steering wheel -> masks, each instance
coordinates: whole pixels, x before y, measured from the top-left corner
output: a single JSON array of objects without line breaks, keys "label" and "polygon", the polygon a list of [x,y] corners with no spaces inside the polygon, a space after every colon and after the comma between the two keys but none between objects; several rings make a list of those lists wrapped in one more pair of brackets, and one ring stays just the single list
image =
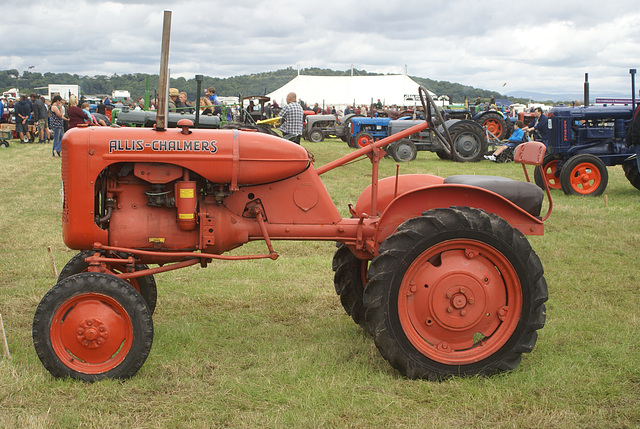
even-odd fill
[{"label": "steering wheel", "polygon": [[[437,106],[427,90],[424,86],[420,85],[418,90],[422,106],[425,112],[426,120],[430,128],[443,145],[444,152],[449,156],[451,156],[452,150],[452,138],[438,109]],[[437,129],[441,123],[444,132],[442,133]],[[432,112],[432,108],[435,113],[435,118],[438,123],[435,123]]]}]

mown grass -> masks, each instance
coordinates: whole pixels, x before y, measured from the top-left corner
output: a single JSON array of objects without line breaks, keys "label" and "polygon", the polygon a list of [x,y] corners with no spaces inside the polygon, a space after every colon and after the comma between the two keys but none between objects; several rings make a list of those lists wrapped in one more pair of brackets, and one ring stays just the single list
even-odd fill
[{"label": "mown grass", "polygon": [[[75,254],[62,243],[60,221],[60,160],[51,157],[48,145],[19,145],[14,141],[11,147],[0,151],[0,312],[3,317],[12,358],[0,358],[0,427],[97,427],[467,427],[628,428],[640,426],[640,274],[638,268],[640,248],[640,193],[627,182],[620,167],[609,168],[610,181],[605,198],[579,198],[553,192],[555,207],[544,236],[528,238],[542,260],[549,289],[546,324],[534,349],[513,373],[486,378],[457,378],[437,383],[404,379],[380,357],[371,338],[346,316],[333,289],[331,262],[335,244],[320,242],[274,242],[281,256],[277,261],[214,262],[207,269],[191,268],[157,275],[159,302],[154,318],[155,336],[151,354],[140,372],[129,381],[105,381],[92,384],[52,378],[39,361],[31,343],[31,321],[38,302],[55,281],[47,250],[50,245],[58,271]],[[521,179],[520,166],[488,163],[460,164],[438,160],[434,153],[420,152],[416,161],[401,166],[401,173],[422,172],[446,176],[452,174],[494,174]],[[369,181],[370,164],[365,160],[323,175],[325,184],[343,216]],[[343,142],[332,140],[317,144],[305,143],[319,166],[350,151]],[[394,175],[396,163],[385,159],[381,165],[382,176]],[[265,253],[264,243],[251,243],[238,251]]]}]

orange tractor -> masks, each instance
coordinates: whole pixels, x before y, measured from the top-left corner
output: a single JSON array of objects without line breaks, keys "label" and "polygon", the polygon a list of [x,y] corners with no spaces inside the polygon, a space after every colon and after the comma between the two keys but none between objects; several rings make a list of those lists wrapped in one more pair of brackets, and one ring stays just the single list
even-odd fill
[{"label": "orange tractor", "polygon": [[[378,179],[378,167],[385,154],[383,147],[428,127],[436,131],[443,122],[426,89],[420,88],[426,112],[436,112],[421,124],[371,144],[319,168],[305,148],[276,136],[248,130],[194,129],[189,120],[172,129],[87,127],[66,132],[62,143],[63,237],[67,247],[81,251],[66,264],[55,286],[47,292],[36,309],[33,324],[33,342],[41,362],[53,376],[88,380],[131,377],[142,367],[152,347],[157,290],[154,274],[195,265],[206,266],[215,260],[278,258],[273,243],[277,240],[325,240],[339,243],[333,261],[335,288],[347,313],[369,332],[383,357],[408,378],[439,379],[454,375],[488,374],[515,369],[523,353],[530,352],[544,323],[547,287],[541,262],[524,235],[543,235],[543,191],[533,183],[487,176],[454,176],[446,178],[425,174],[399,175]],[[361,157],[369,157],[372,166],[371,183],[349,207],[350,217],[342,218],[322,182],[321,175]],[[532,142],[520,145],[514,158],[526,164],[541,164],[545,145]],[[256,239],[265,241],[267,251],[260,255],[228,256],[226,252]],[[450,141],[445,130],[437,135],[450,152]]]}]

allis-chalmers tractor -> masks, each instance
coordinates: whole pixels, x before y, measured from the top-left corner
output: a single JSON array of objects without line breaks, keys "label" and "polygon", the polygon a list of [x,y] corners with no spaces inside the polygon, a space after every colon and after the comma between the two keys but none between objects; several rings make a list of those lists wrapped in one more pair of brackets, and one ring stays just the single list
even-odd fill
[{"label": "allis-chalmers tractor", "polygon": [[[276,136],[238,129],[191,129],[189,120],[176,128],[77,128],[65,134],[62,144],[62,173],[64,196],[62,222],[65,245],[81,251],[66,264],[55,286],[47,292],[36,309],[33,325],[33,341],[39,358],[52,375],[88,380],[132,377],[145,362],[153,342],[152,315],[157,302],[154,274],[198,264],[204,267],[214,260],[277,258],[274,240],[323,240],[339,243],[333,262],[335,288],[347,313],[369,332],[385,360],[408,378],[439,379],[454,375],[487,374],[515,369],[524,353],[531,351],[544,324],[547,287],[541,262],[524,235],[543,235],[544,226],[540,214],[544,193],[536,184],[489,176],[453,176],[445,179],[427,174],[398,175],[378,180],[378,167],[387,144],[444,122],[434,107],[437,116],[317,168],[305,148]],[[368,157],[372,165],[372,184],[363,190],[347,218],[342,218],[321,180],[321,175],[361,157]],[[531,164],[540,164],[545,151],[542,143],[521,144],[515,159]],[[223,254],[255,239],[264,241],[268,250],[262,255],[231,256]],[[422,104],[433,103],[424,87],[419,90],[428,97]],[[441,136],[450,152],[450,140]]]}]

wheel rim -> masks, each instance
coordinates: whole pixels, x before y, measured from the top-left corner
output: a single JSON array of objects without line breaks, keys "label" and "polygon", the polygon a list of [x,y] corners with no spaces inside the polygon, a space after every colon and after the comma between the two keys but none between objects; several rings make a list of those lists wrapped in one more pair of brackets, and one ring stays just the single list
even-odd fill
[{"label": "wheel rim", "polygon": [[557,171],[557,166],[558,160],[552,160],[545,165],[543,171],[543,178],[547,183],[550,189],[560,189],[561,185],[559,177],[556,175]]},{"label": "wheel rim", "polygon": [[437,362],[450,365],[461,365],[475,363],[496,353],[510,338],[517,326],[522,308],[522,292],[519,278],[514,268],[504,255],[488,244],[471,240],[453,240],[438,244],[424,252],[409,266],[401,284],[398,297],[398,313],[401,326],[409,341],[420,353]]},{"label": "wheel rim", "polygon": [[502,129],[502,124],[496,119],[489,119],[484,122],[484,125],[487,129],[489,131],[495,136],[499,138],[500,138],[501,135],[503,130]]},{"label": "wheel rim", "polygon": [[403,143],[397,143],[395,149],[395,153],[398,159],[398,160],[405,161],[409,161],[412,157],[413,153],[413,149],[412,148],[409,144]]},{"label": "wheel rim", "polygon": [[54,313],[51,325],[50,334],[52,348],[59,359],[68,367],[77,372],[89,374],[98,374],[106,372],[118,366],[126,357],[130,351],[133,343],[133,329],[131,321],[127,312],[117,300],[105,295],[94,293],[87,293],[72,297],[64,302]]},{"label": "wheel rim", "polygon": [[571,172],[569,182],[572,189],[579,194],[591,194],[600,186],[602,179],[599,169],[594,164],[587,162],[576,165]]},{"label": "wheel rim", "polygon": [[463,159],[473,158],[478,152],[480,146],[481,146],[474,135],[469,133],[464,133],[457,137],[454,143],[454,150],[458,156]]},{"label": "wheel rim", "polygon": [[357,139],[356,143],[358,148],[361,148],[366,147],[372,144],[373,144],[373,140],[371,136],[367,135],[362,135],[357,138]]}]

